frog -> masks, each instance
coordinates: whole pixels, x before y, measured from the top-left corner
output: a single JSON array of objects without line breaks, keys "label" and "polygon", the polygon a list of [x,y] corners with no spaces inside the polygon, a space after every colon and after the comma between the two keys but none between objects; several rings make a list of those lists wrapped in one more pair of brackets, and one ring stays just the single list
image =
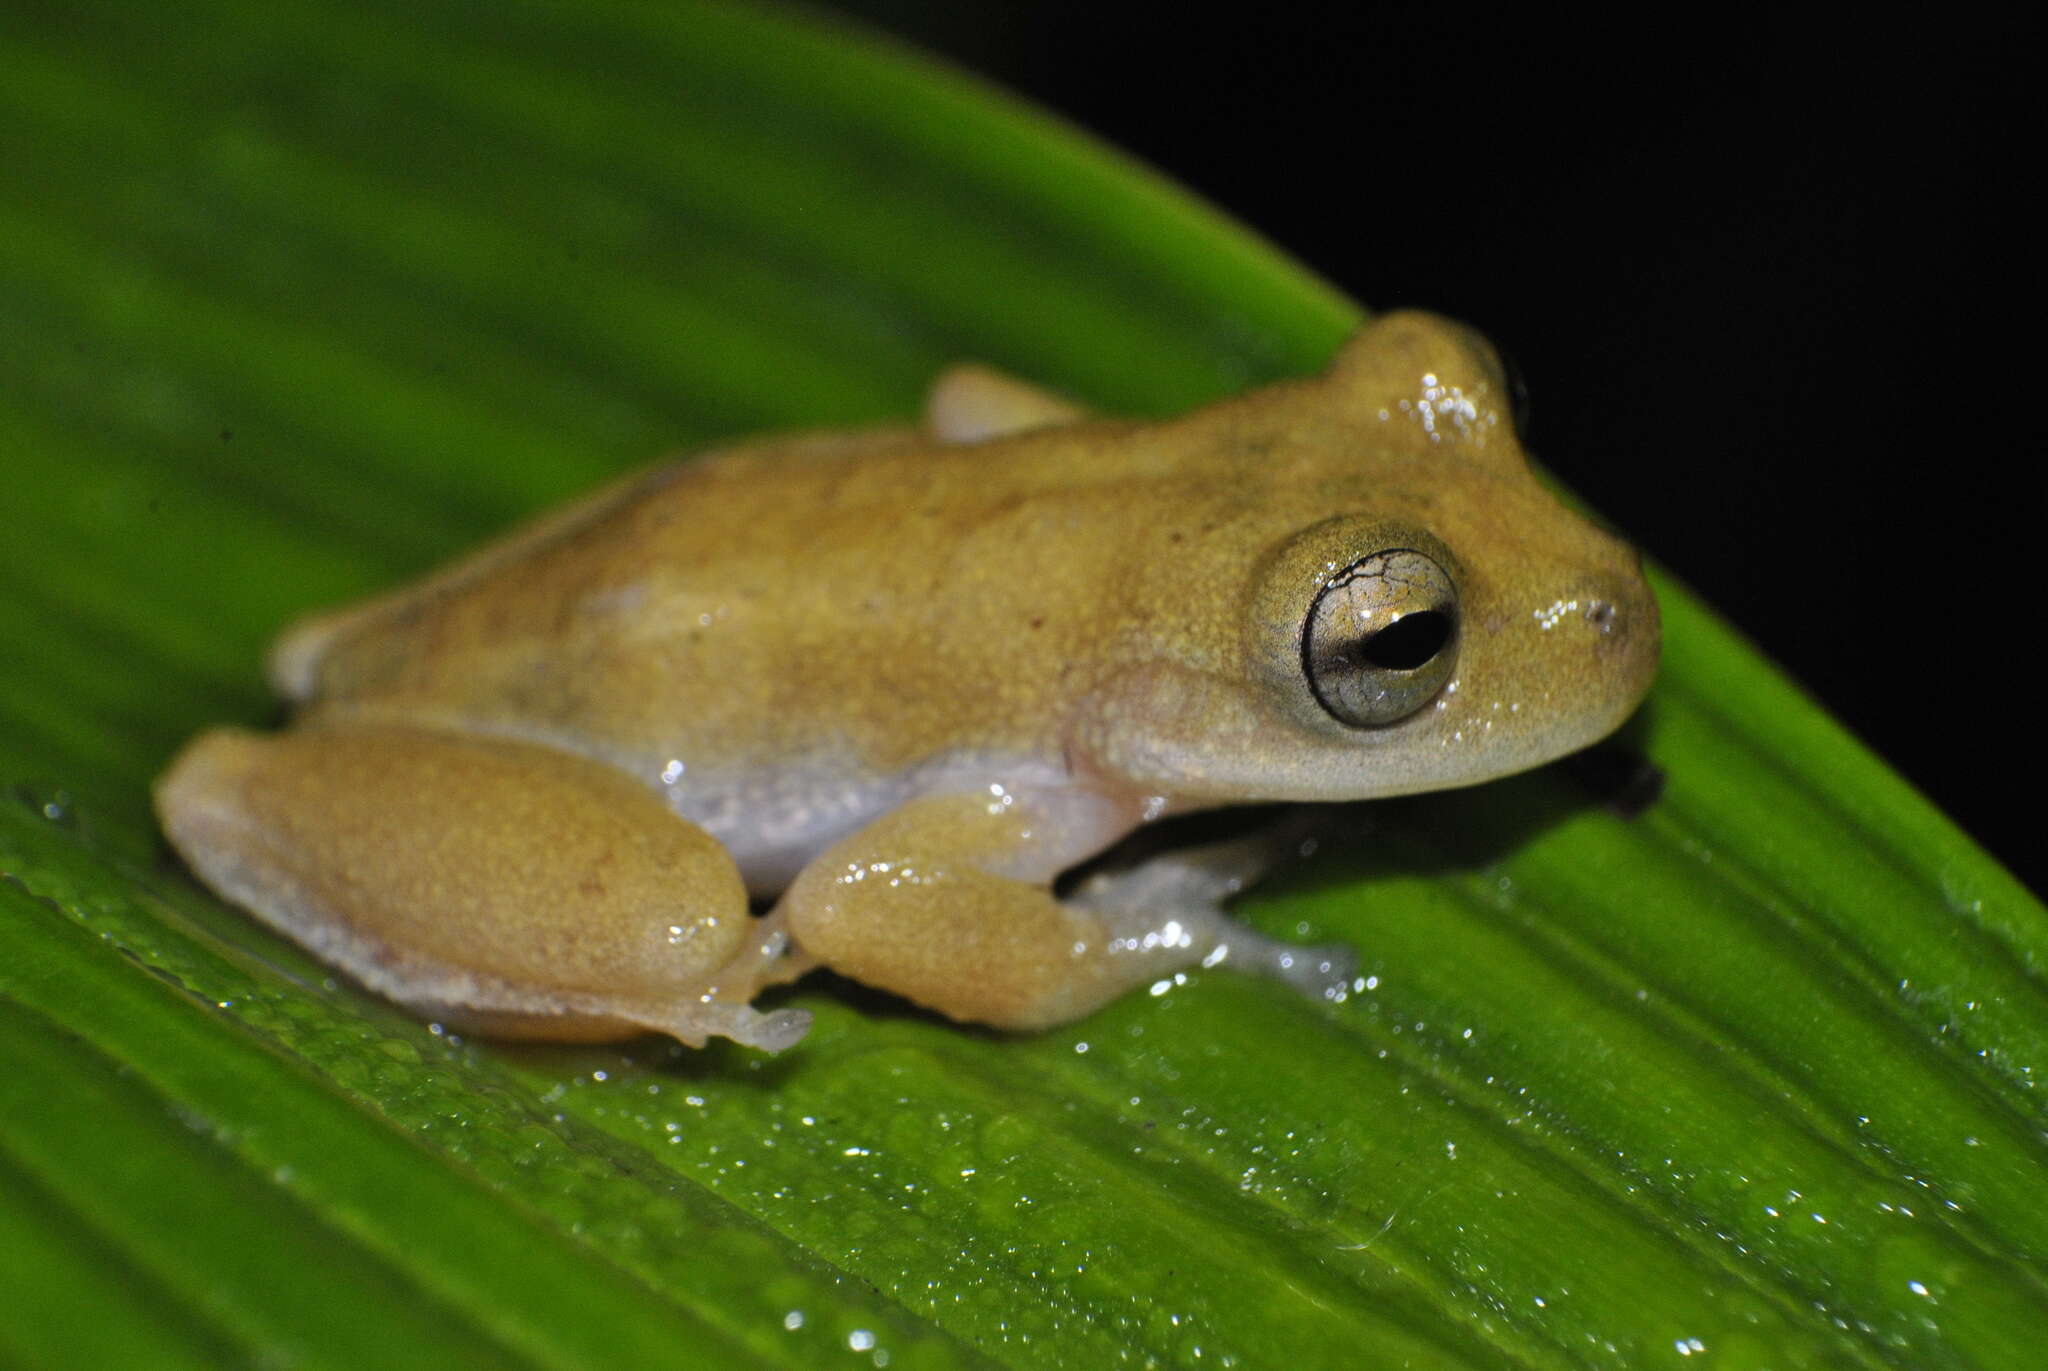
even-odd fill
[{"label": "frog", "polygon": [[1422,311],[1395,311],[1360,327],[1319,374],[1283,379],[1162,421],[1106,417],[1007,373],[968,364],[940,374],[917,421],[746,439],[634,473],[403,588],[290,625],[268,655],[269,678],[292,712],[282,732],[213,728],[179,752],[153,790],[167,840],[204,884],[379,994],[447,1028],[502,1038],[601,1043],[660,1033],[692,1048],[719,1037],[774,1053],[803,1038],[810,1012],[755,999],[820,967],[961,1023],[1026,1033],[1074,1022],[1130,991],[1218,965],[1272,976],[1308,995],[1341,1000],[1352,972],[1348,951],[1261,937],[1225,908],[1276,856],[1257,835],[1105,866],[1099,856],[1161,820],[1236,805],[1322,806],[1472,785],[1537,766],[1601,740],[1628,718],[1655,676],[1660,618],[1636,549],[1553,495],[1523,453],[1499,356],[1475,330]]}]

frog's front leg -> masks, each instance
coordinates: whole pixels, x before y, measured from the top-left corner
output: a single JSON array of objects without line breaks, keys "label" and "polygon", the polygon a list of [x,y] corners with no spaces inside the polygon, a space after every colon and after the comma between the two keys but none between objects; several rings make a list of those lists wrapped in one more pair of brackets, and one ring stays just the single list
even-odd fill
[{"label": "frog's front leg", "polygon": [[1278,977],[1309,993],[1328,994],[1348,977],[1349,958],[1339,950],[1293,946],[1267,940],[1222,912],[1221,903],[1264,869],[1276,846],[1266,838],[1162,855],[1128,871],[1091,877],[1063,901],[1049,887],[1060,872],[1093,854],[1140,821],[1136,808],[1091,793],[1058,791],[1016,794],[993,790],[980,794],[941,794],[917,800],[842,840],[806,866],[776,907],[806,959],[961,1020],[1014,1029],[1039,1029],[1076,1020],[1132,988],[1191,965],[1220,963]]},{"label": "frog's front leg", "polygon": [[206,882],[382,994],[429,1016],[500,1036],[605,1040],[655,1029],[695,1046],[714,1034],[775,1051],[801,1038],[809,1016],[793,1009],[763,1015],[747,1005],[756,988],[775,979],[786,938],[777,924],[753,919],[735,863],[710,836],[673,814],[652,791],[610,767],[551,748],[402,727],[332,724],[267,736],[219,729],[191,743],[158,784],[156,802],[172,844]]}]

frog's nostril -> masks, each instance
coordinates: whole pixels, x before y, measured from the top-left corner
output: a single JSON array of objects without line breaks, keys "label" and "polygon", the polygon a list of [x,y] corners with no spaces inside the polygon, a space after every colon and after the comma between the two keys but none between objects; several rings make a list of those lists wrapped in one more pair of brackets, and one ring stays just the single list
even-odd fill
[{"label": "frog's nostril", "polygon": [[1611,601],[1595,599],[1587,603],[1583,611],[1585,620],[1598,632],[1604,635],[1613,632],[1617,625],[1618,613],[1616,606]]}]

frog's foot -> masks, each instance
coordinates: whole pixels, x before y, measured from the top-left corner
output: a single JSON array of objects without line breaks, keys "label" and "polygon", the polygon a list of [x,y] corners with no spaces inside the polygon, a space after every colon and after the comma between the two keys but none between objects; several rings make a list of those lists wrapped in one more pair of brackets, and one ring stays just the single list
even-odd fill
[{"label": "frog's foot", "polygon": [[446,1003],[424,998],[392,996],[423,1017],[455,1031],[509,1041],[578,1042],[615,1042],[651,1033],[665,1034],[690,1047],[701,1047],[714,1036],[776,1054],[803,1039],[813,1016],[797,1008],[762,1012],[737,1003],[629,1001],[615,996],[598,997],[579,1007],[555,995],[523,995],[514,987],[495,994],[469,995],[502,1006],[531,1000],[536,1009],[478,1008],[472,1003]]},{"label": "frog's foot", "polygon": [[718,970],[716,981],[699,993],[695,1000],[679,1008],[656,1000],[636,1022],[666,1032],[691,1046],[701,1045],[703,1035],[721,1036],[768,1052],[779,1052],[803,1039],[813,1018],[807,1010],[788,1008],[762,1012],[747,1003],[759,989],[795,980],[816,964],[811,958],[796,954],[780,913],[753,921],[749,943]]},{"label": "frog's foot", "polygon": [[[711,1012],[707,1017],[700,1013],[694,1024],[700,1032],[728,1038],[739,1043],[772,1053],[778,1053],[800,1041],[808,1031],[813,1017],[808,1011],[788,1008],[766,1012],[756,1011],[745,1005],[706,1006]],[[681,1039],[682,1034],[670,1028],[665,1030]]]},{"label": "frog's foot", "polygon": [[394,726],[335,723],[268,737],[221,729],[196,739],[159,783],[155,799],[170,841],[208,884],[383,995],[451,1025],[505,1037],[604,1042],[655,1029],[695,1046],[716,1035],[776,1051],[801,1037],[809,1017],[796,1010],[756,1011],[746,1001],[779,975],[789,942],[779,922],[754,919],[734,861],[706,832],[673,814],[651,790],[607,766],[550,748]]},{"label": "frog's foot", "polygon": [[1090,877],[1070,899],[1055,899],[1046,882],[1110,824],[1023,805],[1013,810],[972,795],[939,795],[916,801],[834,845],[801,873],[778,906],[803,953],[860,982],[891,991],[954,1018],[1015,1029],[1039,1029],[1075,1020],[1131,989],[1192,966],[1225,962],[1277,977],[1313,995],[1336,995],[1346,980],[1349,962],[1332,949],[1289,947],[1263,938],[1223,914],[1220,905],[1268,863],[1275,839],[1262,836]]},{"label": "frog's foot", "polygon": [[[798,1043],[807,1033],[813,1017],[807,1010],[788,1008],[762,1012],[742,1003],[699,999],[682,1003],[653,1001],[637,1004],[608,999],[590,1006],[590,1022],[615,1021],[620,1031],[604,1037],[630,1037],[650,1030],[671,1036],[688,1047],[702,1047],[710,1037],[720,1037],[775,1054]],[[496,1025],[494,1036],[559,1038],[561,1034],[542,1031],[519,1032],[503,1022]],[[533,1026],[544,1031],[545,1024]]]},{"label": "frog's foot", "polygon": [[[780,914],[752,920],[747,940],[717,971],[713,979],[686,993],[632,994],[616,988],[582,999],[557,995],[562,1009],[583,1015],[587,1022],[614,1021],[617,1031],[610,1037],[627,1037],[650,1030],[672,1036],[688,1047],[702,1047],[709,1037],[720,1037],[775,1054],[798,1043],[808,1031],[813,1015],[802,1009],[755,1010],[748,1002],[760,989],[794,980],[816,964],[811,959],[795,954]],[[494,1036],[561,1037],[543,1021],[522,1033],[502,1021],[495,1027]]]},{"label": "frog's foot", "polygon": [[1351,949],[1340,945],[1303,946],[1267,938],[1226,913],[1222,905],[1264,875],[1274,864],[1300,854],[1314,832],[1308,820],[1289,817],[1261,832],[1214,844],[1160,853],[1129,869],[1094,873],[1081,882],[1066,903],[1092,912],[1112,934],[1111,953],[1125,955],[1168,944],[1200,953],[1195,959],[1203,967],[1222,965],[1275,979],[1314,999],[1341,1000],[1348,995],[1357,960]]},{"label": "frog's foot", "polygon": [[1069,399],[990,368],[964,363],[949,369],[935,380],[926,398],[925,427],[931,436],[943,443],[973,443],[1075,421],[1085,416],[1085,411]]}]

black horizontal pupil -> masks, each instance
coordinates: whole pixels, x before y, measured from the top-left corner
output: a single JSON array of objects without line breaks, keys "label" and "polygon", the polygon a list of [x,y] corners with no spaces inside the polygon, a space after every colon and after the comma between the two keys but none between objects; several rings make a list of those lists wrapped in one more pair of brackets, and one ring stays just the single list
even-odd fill
[{"label": "black horizontal pupil", "polygon": [[1392,624],[1360,642],[1358,649],[1359,657],[1366,665],[1385,670],[1411,671],[1425,665],[1440,652],[1448,640],[1451,628],[1449,615],[1439,611],[1421,611],[1405,615]]}]

